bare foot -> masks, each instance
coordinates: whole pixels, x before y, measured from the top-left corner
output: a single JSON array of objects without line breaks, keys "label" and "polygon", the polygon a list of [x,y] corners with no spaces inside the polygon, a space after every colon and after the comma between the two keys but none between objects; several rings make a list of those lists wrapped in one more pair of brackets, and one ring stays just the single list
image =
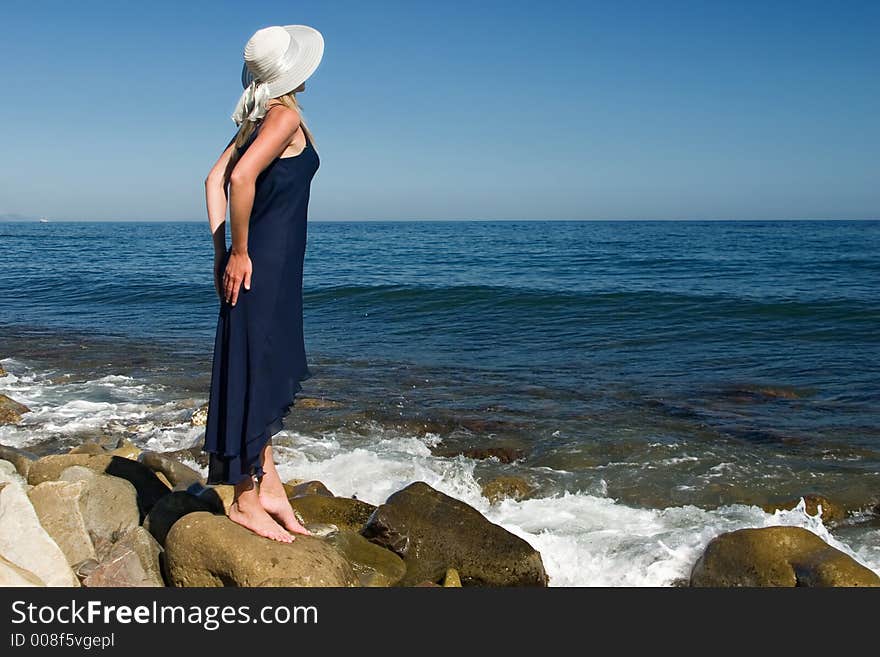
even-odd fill
[{"label": "bare foot", "polygon": [[230,508],[228,514],[229,519],[261,536],[281,542],[290,543],[295,538],[289,533],[271,517],[263,507],[254,488],[239,495]]},{"label": "bare foot", "polygon": [[312,535],[312,533],[300,524],[287,497],[286,492],[277,476],[272,477],[267,469],[260,483],[259,492],[259,500],[263,509],[283,526],[287,530],[292,533],[306,535]]}]

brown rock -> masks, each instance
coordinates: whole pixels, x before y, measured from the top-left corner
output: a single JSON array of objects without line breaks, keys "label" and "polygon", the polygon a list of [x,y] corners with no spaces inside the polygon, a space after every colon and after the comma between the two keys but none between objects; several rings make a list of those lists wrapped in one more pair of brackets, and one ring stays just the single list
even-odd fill
[{"label": "brown rock", "polygon": [[99,561],[106,548],[140,524],[140,514],[135,487],[127,480],[95,472],[89,468],[81,466],[72,466],[62,472],[58,482],[45,482],[36,488],[46,483],[77,482],[83,484],[83,492],[78,501],[84,522],[94,545]]},{"label": "brown rock", "polygon": [[202,496],[191,494],[186,491],[175,491],[160,499],[154,506],[146,517],[143,525],[160,545],[165,545],[167,534],[178,520],[187,514],[201,511],[213,513],[223,513],[223,506],[219,499],[212,499],[208,496]]},{"label": "brown rock", "polygon": [[464,585],[505,586],[546,586],[548,581],[540,554],[525,541],[488,520],[477,510],[463,502],[435,490],[423,482],[416,482],[395,493],[371,515],[362,533],[368,539],[397,553],[406,561],[407,572],[400,584],[409,585],[425,580],[437,581],[444,576],[448,568],[456,568]]},{"label": "brown rock", "polygon": [[457,449],[441,449],[434,452],[437,456],[453,458],[460,455],[469,458],[477,460],[484,460],[492,458],[496,458],[502,463],[508,464],[521,459],[525,457],[525,452],[519,448],[498,446],[498,447],[478,448],[480,447]]},{"label": "brown rock", "polygon": [[691,586],[712,587],[782,587],[805,586],[828,587],[880,586],[880,577],[844,553],[829,545],[811,531],[798,527],[776,527],[744,529],[722,534],[711,540],[692,570],[690,581]]},{"label": "brown rock", "polygon": [[296,400],[296,405],[298,408],[315,409],[322,409],[339,408],[345,406],[341,403],[336,401],[320,398],[303,397]]},{"label": "brown rock", "polygon": [[0,555],[0,587],[45,587],[46,585],[40,578],[33,573],[19,566]]},{"label": "brown rock", "polygon": [[452,568],[448,568],[443,582],[443,586],[449,588],[462,588],[460,577],[456,569]]},{"label": "brown rock", "polygon": [[42,483],[28,491],[28,496],[36,512],[41,524],[65,555],[68,563],[72,566],[86,560],[96,558],[96,552],[82,513],[83,499],[86,486],[85,482],[67,482],[54,481]]},{"label": "brown rock", "polygon": [[344,555],[358,577],[361,586],[368,587],[390,587],[398,583],[404,576],[406,569],[406,565],[398,555],[369,541],[358,533],[348,530],[343,530],[329,535],[325,540]]},{"label": "brown rock", "polygon": [[208,409],[209,405],[206,403],[195,410],[190,418],[190,422],[192,426],[206,426],[207,422]]},{"label": "brown rock", "polygon": [[12,399],[4,394],[0,394],[0,424],[16,424],[21,421],[21,415],[31,411],[28,407]]},{"label": "brown rock", "polygon": [[301,497],[311,495],[318,495],[328,497],[334,497],[333,493],[320,481],[308,481],[292,480],[284,484],[288,498]]},{"label": "brown rock", "polygon": [[77,465],[86,467],[98,473],[105,474],[128,480],[136,488],[138,504],[143,518],[156,501],[169,492],[168,487],[163,484],[150,469],[137,461],[110,454],[64,454],[45,456],[32,463],[28,475],[28,483],[35,486],[44,481],[58,480],[66,468]]},{"label": "brown rock", "polygon": [[137,460],[142,450],[127,439],[123,438],[119,442],[116,447],[109,452],[114,455],[133,460]]},{"label": "brown rock", "polygon": [[102,562],[90,570],[82,583],[85,587],[164,587],[164,582],[161,574],[159,558],[162,549],[152,536],[142,527],[135,527],[113,545],[109,553]]},{"label": "brown rock", "polygon": [[194,483],[204,483],[204,479],[197,471],[182,463],[178,459],[163,453],[147,451],[141,453],[138,460],[157,474],[162,473],[173,488],[185,488]]},{"label": "brown rock", "polygon": [[0,459],[8,461],[12,463],[20,475],[27,478],[30,466],[38,457],[34,454],[30,452],[9,446],[0,445]]},{"label": "brown rock", "polygon": [[99,443],[92,441],[87,441],[71,449],[68,453],[71,454],[106,454],[107,450]]},{"label": "brown rock", "polygon": [[332,546],[318,538],[300,535],[291,543],[282,543],[261,537],[223,516],[202,512],[188,514],[175,523],[166,539],[165,565],[166,579],[172,586],[201,587],[282,585],[286,586],[339,587],[358,586],[358,579],[346,559]]},{"label": "brown rock", "polygon": [[340,497],[328,497],[320,495],[307,495],[290,499],[293,509],[298,512],[307,527],[312,524],[333,524],[340,530],[360,531],[376,507],[360,500]]},{"label": "brown rock", "polygon": [[[810,515],[816,515],[819,511],[819,506],[822,505],[821,518],[824,523],[831,523],[838,522],[846,518],[847,514],[845,509],[821,495],[813,494],[808,494],[803,496],[806,512]],[[776,509],[791,510],[799,505],[801,497],[797,499],[778,504],[769,504],[762,507],[766,512],[772,514]]]},{"label": "brown rock", "polygon": [[503,475],[494,478],[482,486],[482,494],[493,504],[507,498],[515,500],[520,500],[525,498],[534,491],[534,487],[521,477],[508,475]]}]

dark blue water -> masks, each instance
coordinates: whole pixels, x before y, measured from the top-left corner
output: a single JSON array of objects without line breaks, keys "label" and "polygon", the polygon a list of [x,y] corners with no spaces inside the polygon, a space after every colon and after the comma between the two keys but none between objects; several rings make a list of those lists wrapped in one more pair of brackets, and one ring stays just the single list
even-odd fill
[{"label": "dark blue water", "polygon": [[[344,401],[353,413],[334,422],[370,421],[436,431],[448,445],[498,443],[523,448],[534,471],[564,470],[567,483],[588,486],[601,476],[612,492],[637,504],[718,503],[815,489],[865,506],[880,494],[880,294],[880,222],[456,222],[310,223],[304,282],[306,346],[317,374],[311,392]],[[1,356],[66,359],[71,368],[126,363],[145,375],[178,372],[174,384],[195,392],[205,387],[218,304],[211,281],[212,249],[206,221],[202,223],[0,223],[0,246],[6,258],[0,302]],[[83,362],[70,345],[90,340],[96,345]],[[709,482],[707,470],[731,463],[729,475]],[[669,468],[632,469],[673,458]]]}]

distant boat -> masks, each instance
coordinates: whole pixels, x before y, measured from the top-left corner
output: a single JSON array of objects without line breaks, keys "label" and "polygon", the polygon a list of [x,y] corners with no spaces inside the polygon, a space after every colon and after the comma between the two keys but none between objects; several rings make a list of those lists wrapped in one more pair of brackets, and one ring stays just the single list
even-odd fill
[{"label": "distant boat", "polygon": [[41,217],[39,220],[40,223],[48,223],[49,221],[50,220],[45,217]]}]

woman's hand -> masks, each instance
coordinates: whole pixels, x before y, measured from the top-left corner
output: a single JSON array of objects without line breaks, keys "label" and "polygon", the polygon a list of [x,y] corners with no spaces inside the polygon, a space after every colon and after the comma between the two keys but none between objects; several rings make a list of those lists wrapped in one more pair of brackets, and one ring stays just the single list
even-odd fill
[{"label": "woman's hand", "polygon": [[246,290],[250,289],[252,270],[252,263],[247,253],[238,253],[233,250],[230,255],[225,270],[222,281],[224,296],[224,300],[234,306],[237,301],[242,282]]}]

